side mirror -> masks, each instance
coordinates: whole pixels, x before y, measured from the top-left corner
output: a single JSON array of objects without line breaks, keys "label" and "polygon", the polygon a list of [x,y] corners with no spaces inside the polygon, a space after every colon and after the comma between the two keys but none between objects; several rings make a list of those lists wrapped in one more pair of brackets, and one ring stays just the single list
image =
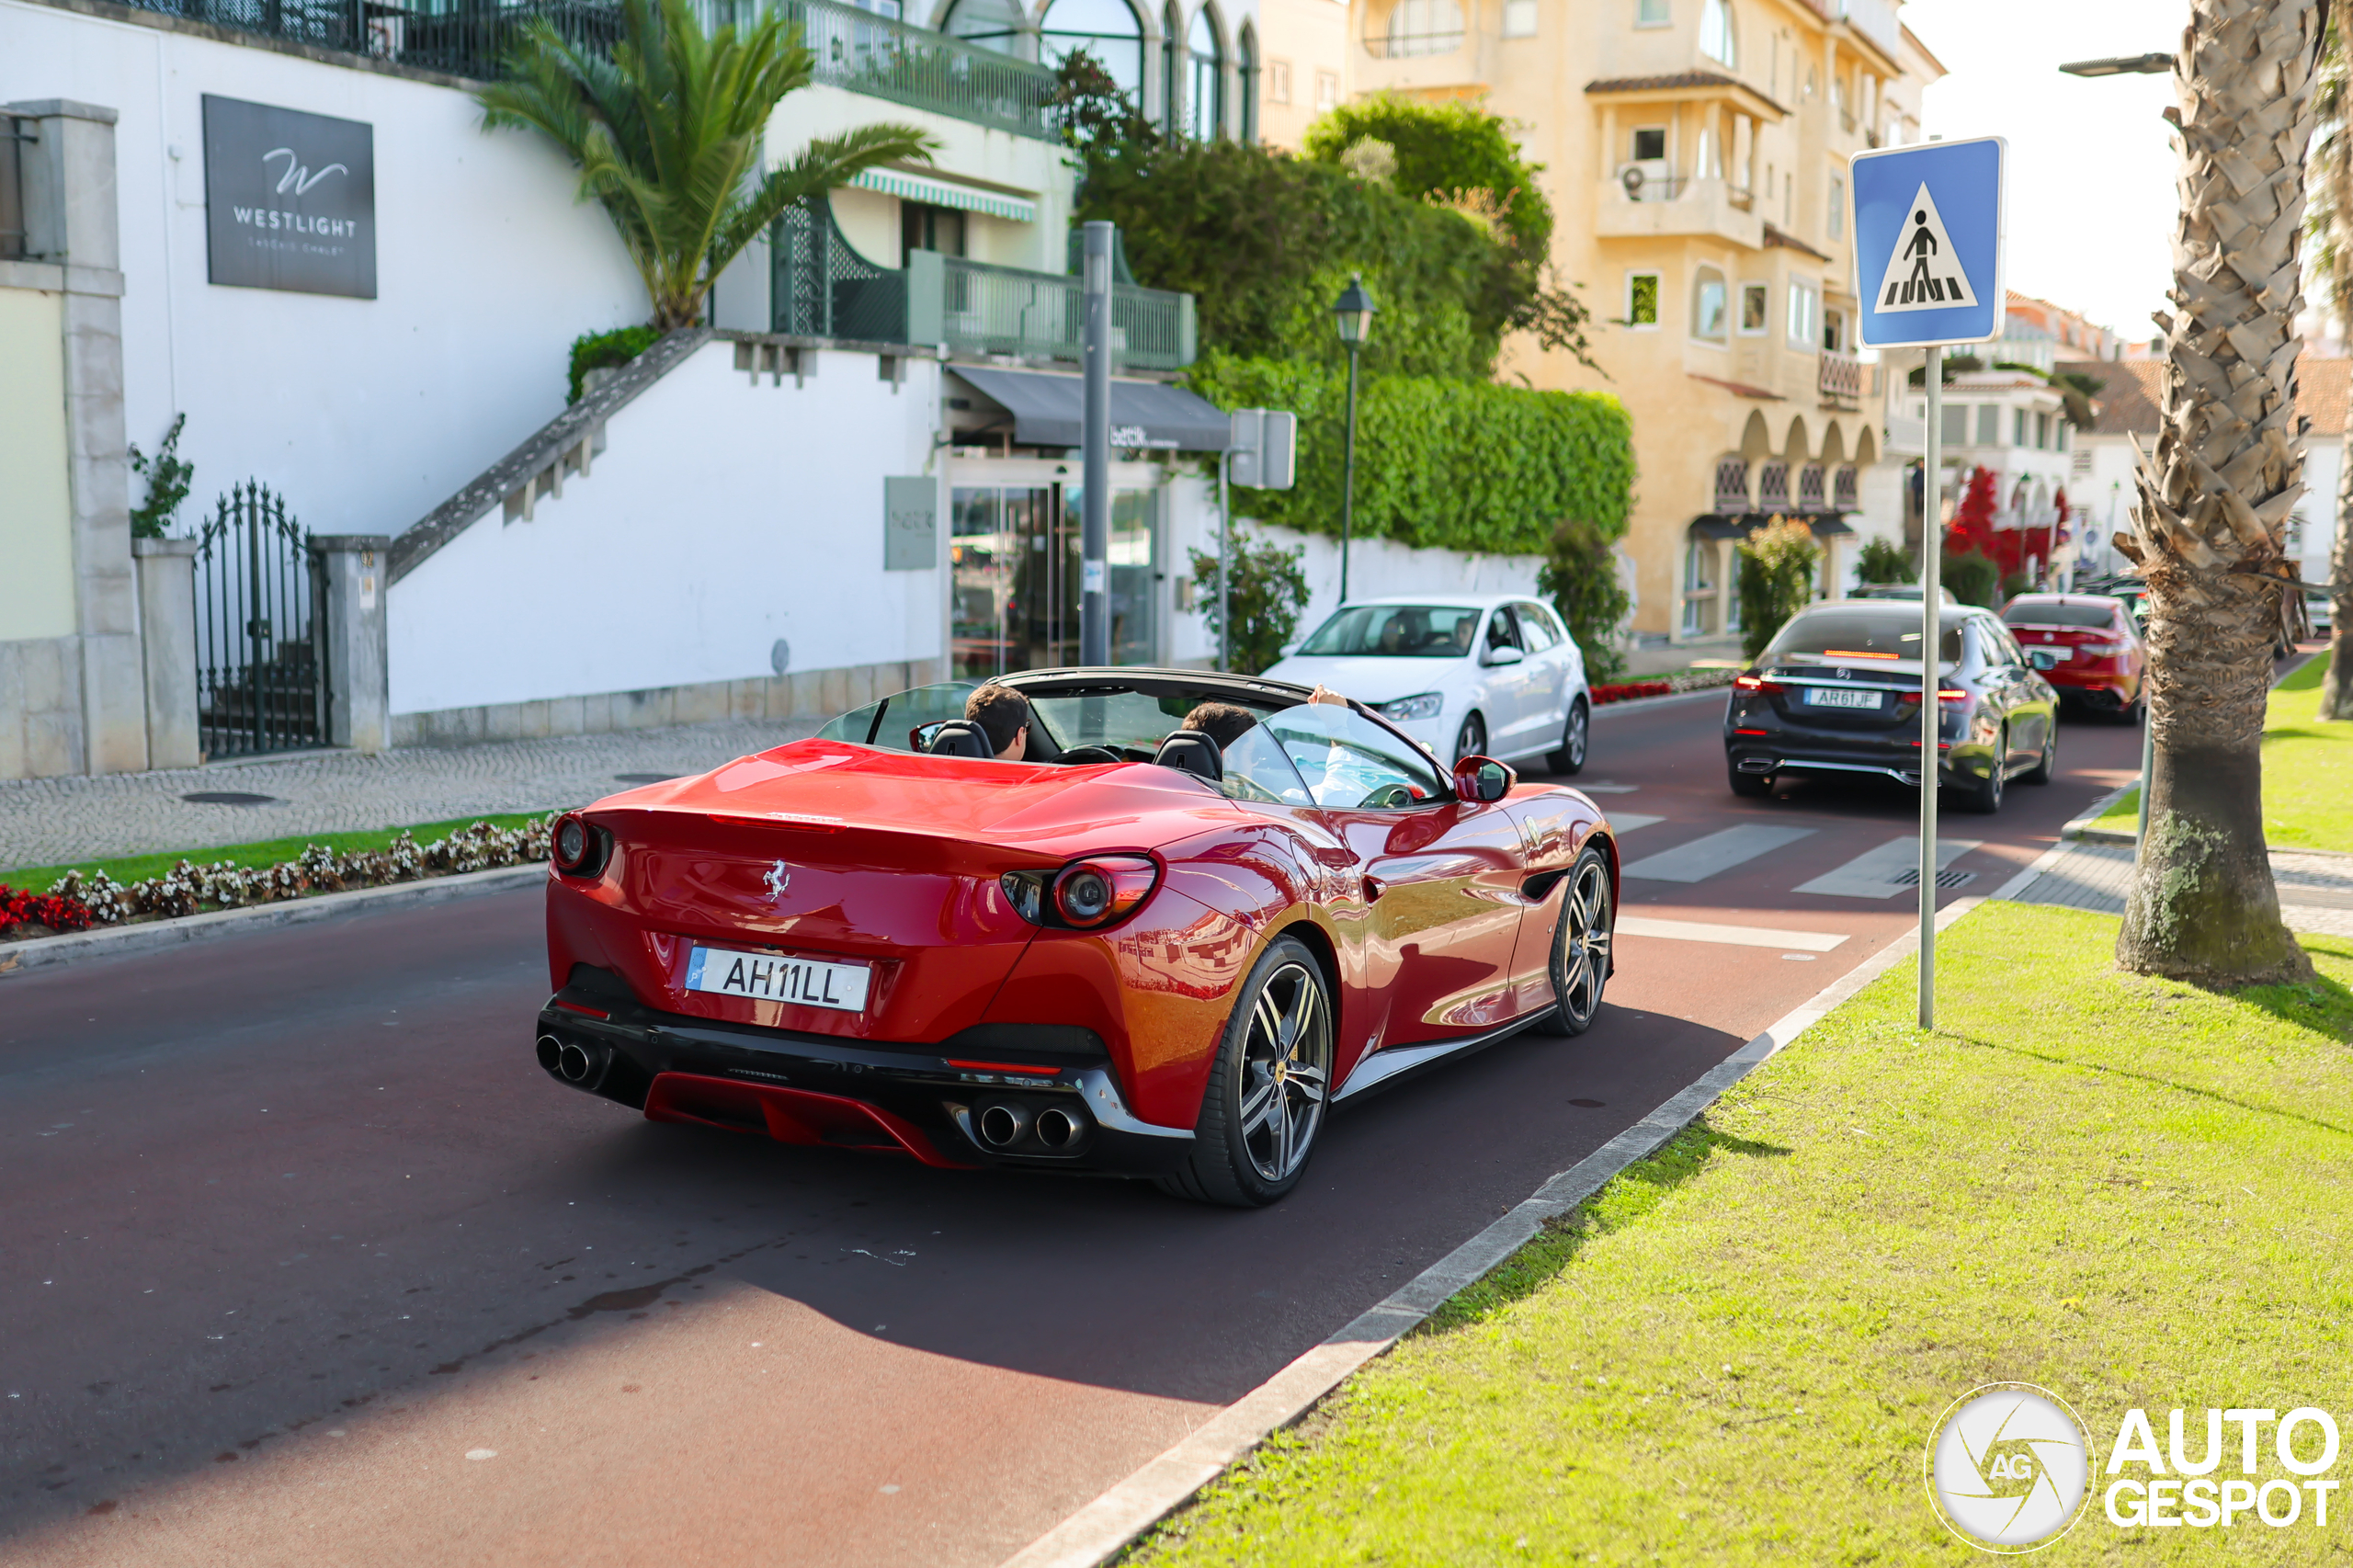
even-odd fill
[{"label": "side mirror", "polygon": [[1483,756],[1466,756],[1455,765],[1453,778],[1457,798],[1468,803],[1487,803],[1502,799],[1516,781],[1516,772],[1503,764]]},{"label": "side mirror", "polygon": [[1524,657],[1522,651],[1516,647],[1506,645],[1491,647],[1486,651],[1482,662],[1490,666],[1515,665],[1522,661]]},{"label": "side mirror", "polygon": [[1288,658],[1296,654],[1300,646],[1300,642],[1295,642],[1281,644],[1279,649],[1279,658]]}]

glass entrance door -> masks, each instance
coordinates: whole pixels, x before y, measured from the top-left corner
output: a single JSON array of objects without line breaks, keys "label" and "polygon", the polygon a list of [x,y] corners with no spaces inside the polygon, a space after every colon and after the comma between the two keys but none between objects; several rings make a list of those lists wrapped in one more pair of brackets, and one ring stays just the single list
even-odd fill
[{"label": "glass entrance door", "polygon": [[[955,679],[984,679],[1013,671],[1074,665],[1079,662],[1081,567],[1081,490],[1076,486],[956,486],[952,491],[952,657]],[[1156,536],[1153,491],[1129,490],[1113,494],[1108,557],[1113,664],[1151,664],[1157,653]]]}]

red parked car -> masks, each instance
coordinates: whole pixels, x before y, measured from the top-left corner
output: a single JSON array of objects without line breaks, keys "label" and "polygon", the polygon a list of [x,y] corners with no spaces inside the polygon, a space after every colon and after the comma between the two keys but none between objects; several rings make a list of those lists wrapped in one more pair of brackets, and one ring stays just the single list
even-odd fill
[{"label": "red parked car", "polygon": [[2136,723],[2144,716],[2143,687],[2147,652],[2138,625],[2124,599],[2104,596],[2030,592],[2011,599],[2003,610],[2003,619],[2034,664],[2064,699],[2071,699],[2091,710]]},{"label": "red parked car", "polygon": [[[662,1119],[753,1131],[783,1141],[901,1153],[932,1165],[1086,1169],[1149,1176],[1185,1197],[1238,1205],[1267,1204],[1296,1186],[1333,1103],[1525,1028],[1576,1035],[1596,1017],[1609,969],[1619,861],[1609,828],[1592,801],[1567,786],[1520,784],[1502,763],[1469,756],[1449,773],[1418,744],[1358,704],[1317,703],[1290,683],[1188,671],[1086,669],[1008,675],[1033,714],[1027,761],[949,754],[971,685],[924,687],[841,716],[816,735],[693,777],[622,792],[558,821],[546,910],[553,995],[539,1016],[538,1059],[553,1076]],[[1223,746],[1179,721],[1203,699],[1239,705],[1257,719]]]}]

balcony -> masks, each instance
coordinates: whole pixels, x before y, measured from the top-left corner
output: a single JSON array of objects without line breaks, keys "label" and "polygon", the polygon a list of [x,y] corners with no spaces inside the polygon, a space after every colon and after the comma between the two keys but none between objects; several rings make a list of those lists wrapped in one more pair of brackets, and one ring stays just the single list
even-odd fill
[{"label": "balcony", "polygon": [[1359,96],[1391,91],[1410,93],[1442,89],[1482,88],[1493,85],[1496,36],[1477,29],[1456,27],[1358,38],[1353,67],[1352,91]]},{"label": "balcony", "polygon": [[1762,246],[1762,222],[1752,210],[1749,192],[1721,178],[1691,179],[1672,176],[1658,180],[1646,178],[1639,187],[1630,190],[1629,183],[1614,178],[1603,181],[1596,198],[1595,233],[1601,238],[1696,236],[1721,238],[1753,249]]},{"label": "balcony", "polygon": [[[789,211],[771,233],[771,328],[779,334],[873,344],[949,348],[953,353],[1029,361],[1080,361],[1085,303],[1079,277],[1009,268],[915,250],[904,269],[879,267],[847,245],[825,204]],[[1145,289],[1120,277],[1111,291],[1112,348],[1114,369],[1174,371],[1193,363],[1197,350],[1195,301],[1189,294]]]},{"label": "balcony", "polygon": [[1863,389],[1864,367],[1861,359],[1852,355],[1825,350],[1818,356],[1817,388],[1823,406],[1852,411],[1859,408]]},{"label": "balcony", "polygon": [[[833,0],[688,0],[706,29],[748,24],[772,8],[800,28],[815,59],[813,81],[1039,140],[1051,140],[1051,73],[1037,65]],[[530,0],[509,6],[477,0],[420,0],[408,6],[380,0],[127,0],[142,10],[480,80],[493,80],[526,23],[543,18],[574,45],[607,51],[621,33],[618,0]]]}]

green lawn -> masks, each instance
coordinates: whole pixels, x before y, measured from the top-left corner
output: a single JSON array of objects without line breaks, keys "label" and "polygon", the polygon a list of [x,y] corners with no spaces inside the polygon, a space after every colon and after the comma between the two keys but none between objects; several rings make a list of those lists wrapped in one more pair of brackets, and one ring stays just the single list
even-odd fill
[{"label": "green lawn", "polygon": [[207,866],[225,859],[245,868],[264,868],[298,858],[309,844],[321,844],[345,854],[385,848],[404,831],[413,833],[419,844],[426,844],[482,820],[502,828],[515,828],[545,816],[542,812],[497,814],[455,819],[404,828],[324,833],[222,846],[134,856],[0,872],[0,884],[43,892],[68,870],[78,869],[87,874],[100,869],[123,885],[165,873],[181,858]]},{"label": "green lawn", "polygon": [[[2353,1267],[2353,942],[2308,938],[2323,983],[2220,996],[2112,971],[2115,918],[2039,906],[1987,904],[1959,922],[1940,942],[1940,1031],[1914,1028],[1914,967],[1893,971],[1736,1087],[1708,1118],[1534,1244],[1131,1551],[1148,1564],[1969,1563],[1986,1560],[1946,1533],[1923,1496],[1923,1439],[1949,1402],[1987,1381],[2028,1381],[2059,1392],[2085,1417],[2102,1462],[2124,1411],[2189,1409],[2200,1446],[2205,1407],[2346,1408]],[[2102,1517],[2096,1492],[2089,1513],[2035,1562],[2341,1562],[2353,1501],[2331,1508],[2329,1532],[2296,1528],[2118,1528]]]},{"label": "green lawn", "polygon": [[[2322,722],[2316,717],[2321,686],[2331,655],[2325,650],[2281,681],[2269,697],[2263,749],[2263,788],[2267,840],[2276,848],[2312,848],[2353,852],[2353,723]],[[2136,832],[2140,791],[2136,785],[2101,815],[2094,825],[2131,834]]]}]

